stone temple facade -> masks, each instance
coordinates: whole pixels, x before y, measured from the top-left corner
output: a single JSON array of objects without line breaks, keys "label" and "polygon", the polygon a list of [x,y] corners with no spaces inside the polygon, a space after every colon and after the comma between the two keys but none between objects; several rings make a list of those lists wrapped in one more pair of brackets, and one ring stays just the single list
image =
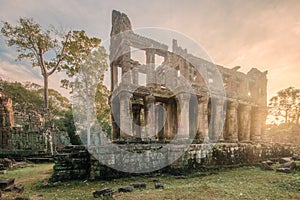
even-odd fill
[{"label": "stone temple facade", "polygon": [[[57,128],[53,127],[45,128],[45,121],[41,114],[38,110],[31,107],[18,106],[13,106],[13,101],[9,96],[4,90],[0,89],[0,153],[0,157],[21,157],[27,155],[38,154],[43,155],[41,154],[49,153],[53,154],[56,148],[62,148],[65,144],[61,142],[61,139],[64,138],[68,139],[67,133],[61,132]],[[66,141],[68,145],[70,141]]]},{"label": "stone temple facade", "polygon": [[[133,33],[129,18],[124,14],[113,10],[112,17],[111,43],[110,50],[110,68],[112,96],[110,100],[112,111],[112,123],[113,127],[112,138],[114,142],[141,142],[146,141],[169,142],[176,136],[185,139],[193,138],[194,143],[211,142],[260,142],[264,136],[267,113],[267,72],[262,72],[253,67],[247,74],[238,71],[240,67],[226,68],[200,58],[193,55],[178,45],[176,40],[173,40],[172,52],[168,50],[168,46],[146,37]],[[145,53],[145,65],[131,58],[132,49],[137,49]],[[158,56],[163,57],[163,61],[158,67],[155,61]],[[141,85],[141,78],[146,79],[146,83]],[[186,84],[178,83],[184,79]],[[166,112],[159,112],[159,107]]]}]

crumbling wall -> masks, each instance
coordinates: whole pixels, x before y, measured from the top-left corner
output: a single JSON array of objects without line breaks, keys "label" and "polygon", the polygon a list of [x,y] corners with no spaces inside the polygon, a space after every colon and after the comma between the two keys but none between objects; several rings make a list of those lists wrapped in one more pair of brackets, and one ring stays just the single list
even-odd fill
[{"label": "crumbling wall", "polygon": [[[132,157],[124,157],[116,151],[111,151],[110,147],[106,146],[94,147],[99,149],[94,151],[94,155],[89,154],[84,146],[70,146],[66,147],[58,154],[54,158],[55,163],[53,175],[51,181],[64,181],[78,179],[104,179],[119,178],[123,176],[128,176],[129,174],[123,173],[102,164],[98,161],[105,160],[115,164],[118,169],[121,165],[125,171],[127,166],[135,166],[137,171],[139,171],[139,167],[143,168],[148,167],[151,169],[157,168],[163,162],[168,162],[168,159],[172,159],[162,152],[152,153],[163,146],[156,144],[136,144],[134,145],[121,145],[122,149],[127,151],[136,152]],[[279,144],[275,144],[225,143],[216,143],[213,147],[209,144],[192,144],[177,160],[167,167],[159,170],[159,171],[168,173],[187,172],[190,170],[205,170],[213,168],[240,167],[241,166],[254,165],[266,159],[277,159],[284,157],[292,156],[300,152],[300,147]],[[175,144],[171,146],[173,153],[177,148],[179,156],[181,155],[180,146]],[[140,152],[148,152],[152,152],[142,154],[142,159],[147,160],[154,160],[157,162],[141,162],[141,156]]]}]

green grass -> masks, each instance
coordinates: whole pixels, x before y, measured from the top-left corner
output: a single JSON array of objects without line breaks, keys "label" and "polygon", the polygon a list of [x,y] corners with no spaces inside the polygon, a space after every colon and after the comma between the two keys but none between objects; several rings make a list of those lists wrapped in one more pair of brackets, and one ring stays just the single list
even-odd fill
[{"label": "green grass", "polygon": [[[94,199],[92,196],[92,191],[108,187],[117,191],[118,187],[128,185],[135,182],[147,182],[147,189],[141,190],[135,190],[131,193],[116,193],[115,199],[126,199],[131,200],[140,199],[144,200],[153,199],[228,199],[282,199],[300,199],[300,173],[285,174],[272,171],[263,171],[258,168],[248,167],[221,171],[217,173],[204,176],[202,173],[195,173],[188,177],[178,177],[165,175],[158,177],[139,177],[125,178],[109,181],[97,181],[93,182],[83,181],[72,181],[60,183],[55,186],[45,188],[41,186],[42,181],[51,176],[53,164],[42,164],[30,167],[13,170],[4,175],[0,175],[0,178],[16,177],[16,183],[21,183],[25,185],[25,190],[22,196],[32,196],[42,194],[44,200],[66,200],[81,199],[79,200]],[[165,189],[154,190],[153,179],[158,179],[165,184]],[[14,195],[8,196],[8,193],[4,193],[7,199],[13,199]]]}]

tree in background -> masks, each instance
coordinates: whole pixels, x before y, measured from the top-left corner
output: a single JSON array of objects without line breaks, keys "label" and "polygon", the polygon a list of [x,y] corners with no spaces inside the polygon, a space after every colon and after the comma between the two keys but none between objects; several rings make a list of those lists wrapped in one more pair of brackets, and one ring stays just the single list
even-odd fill
[{"label": "tree in background", "polygon": [[107,111],[108,105],[108,99],[109,91],[103,83],[104,78],[104,74],[108,67],[107,60],[107,55],[103,47],[99,47],[98,49],[94,50],[88,58],[82,62],[80,66],[75,70],[73,74],[68,75],[72,77],[75,76],[75,82],[68,82],[72,89],[73,109],[77,131],[80,132],[82,138],[88,146],[92,144],[91,141],[92,139],[101,141],[101,132],[99,127],[97,121],[100,117],[100,126],[105,120],[109,120],[109,116],[104,115]]},{"label": "tree in background", "polygon": [[299,124],[300,110],[300,90],[293,87],[289,87],[287,88],[279,91],[276,96],[272,97],[269,101],[269,114],[275,116],[276,121],[280,122],[280,118],[283,118],[283,122],[286,123],[292,123]]},{"label": "tree in background", "polygon": [[46,111],[48,108],[48,79],[53,73],[64,69],[69,74],[73,74],[79,64],[84,59],[90,54],[92,50],[100,45],[100,39],[96,38],[91,38],[86,35],[85,31],[70,31],[67,33],[62,33],[54,29],[43,29],[41,25],[37,23],[31,18],[20,18],[17,25],[12,25],[7,22],[4,22],[1,32],[3,36],[7,39],[8,46],[15,46],[18,54],[17,60],[27,59],[31,62],[33,67],[39,67],[41,71],[41,74],[44,80],[44,107]]}]

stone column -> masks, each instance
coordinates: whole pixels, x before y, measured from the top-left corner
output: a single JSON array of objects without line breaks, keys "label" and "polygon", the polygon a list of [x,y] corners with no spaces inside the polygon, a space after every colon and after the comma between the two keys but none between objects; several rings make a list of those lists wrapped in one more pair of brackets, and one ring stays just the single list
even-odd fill
[{"label": "stone column", "polygon": [[172,132],[173,130],[172,131],[173,116],[177,113],[173,113],[172,106],[171,104],[164,104],[164,108],[166,112],[166,120],[164,126],[164,136],[165,140],[170,140],[172,136]]},{"label": "stone column", "polygon": [[146,52],[146,65],[147,63],[146,70],[146,85],[150,87],[155,87],[156,84],[155,79],[155,49],[147,49]]},{"label": "stone column", "polygon": [[131,82],[132,76],[131,78],[131,73],[130,69],[132,68],[130,60],[131,60],[131,56],[130,47],[127,41],[123,41],[123,43],[121,45],[121,50],[120,50],[122,54],[121,60],[120,64],[122,68],[122,82],[126,84],[130,84]]},{"label": "stone column", "polygon": [[237,112],[238,102],[234,101],[228,101],[227,106],[226,118],[225,123],[225,135],[224,139],[231,142],[235,142],[238,141],[238,116]]},{"label": "stone column", "polygon": [[134,124],[133,126],[134,132],[134,136],[139,139],[141,138],[141,130],[140,125],[141,127],[140,113],[141,109],[141,105],[137,104],[133,104],[135,105],[132,105],[133,119]]},{"label": "stone column", "polygon": [[250,137],[251,141],[254,141],[259,142],[261,139],[262,124],[263,116],[263,110],[259,107],[253,107],[252,110],[251,120],[251,124]]},{"label": "stone column", "polygon": [[209,98],[207,97],[199,97],[198,100],[198,128],[197,132],[196,139],[201,140],[209,140],[208,131],[208,104]]},{"label": "stone column", "polygon": [[115,61],[111,63],[111,91],[113,91],[113,90],[118,84],[118,66]]},{"label": "stone column", "polygon": [[136,66],[134,66],[132,70],[132,81],[134,85],[138,85],[139,84],[138,81],[138,74],[139,76],[138,71],[138,67]]},{"label": "stone column", "polygon": [[155,109],[155,97],[150,95],[148,96],[146,96],[144,100],[145,109],[145,113],[146,131],[146,137],[149,138],[155,137],[156,133],[156,125],[155,116],[156,118]]},{"label": "stone column", "polygon": [[262,114],[261,127],[262,125],[261,132],[261,140],[264,141],[267,139],[265,133],[266,135],[266,121],[268,113],[268,111],[267,107],[262,107],[261,110]]},{"label": "stone column", "polygon": [[111,99],[111,111],[112,129],[112,139],[113,141],[117,141],[120,137],[120,126],[119,128],[120,122],[120,102],[118,100],[119,97],[115,97],[117,98]]},{"label": "stone column", "polygon": [[223,132],[224,118],[225,117],[224,112],[224,101],[218,98],[212,98],[212,112],[213,124],[212,133],[210,139],[213,141],[222,141],[224,140],[223,136]]},{"label": "stone column", "polygon": [[239,123],[238,122],[239,128],[239,141],[244,142],[250,141],[250,136],[251,118],[251,106],[249,105],[241,105],[239,106],[238,117],[239,115],[238,119]]},{"label": "stone column", "polygon": [[119,94],[120,96],[120,139],[123,140],[127,138],[129,136],[133,136],[132,127],[132,120],[130,110],[131,105],[130,98],[131,94],[127,91],[123,91]]},{"label": "stone column", "polygon": [[179,96],[180,110],[180,121],[178,131],[178,138],[183,139],[189,139],[189,112],[190,94],[188,93],[181,93],[177,96]]}]

